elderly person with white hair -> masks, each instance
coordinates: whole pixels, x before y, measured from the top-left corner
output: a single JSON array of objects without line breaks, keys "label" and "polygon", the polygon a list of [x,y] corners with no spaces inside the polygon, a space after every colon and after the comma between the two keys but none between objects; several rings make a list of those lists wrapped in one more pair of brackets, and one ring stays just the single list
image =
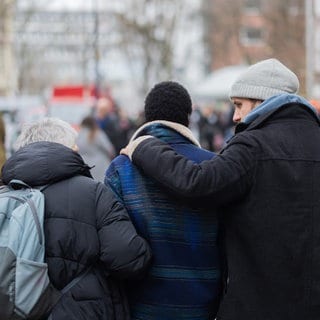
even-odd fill
[{"label": "elderly person with white hair", "polygon": [[88,319],[92,320],[129,319],[129,313],[124,293],[119,280],[137,276],[143,273],[149,264],[151,255],[149,247],[145,240],[137,235],[124,207],[118,202],[110,188],[92,179],[89,169],[81,157],[76,151],[76,131],[68,124],[61,120],[53,118],[47,118],[24,127],[16,143],[17,150],[7,161],[2,170],[3,183],[7,184],[13,179],[18,179],[33,187],[47,185],[44,191],[45,197],[45,218],[44,227],[46,241],[45,245],[49,276],[53,285],[60,290],[85,270],[91,270],[62,297],[53,309],[52,320]]}]

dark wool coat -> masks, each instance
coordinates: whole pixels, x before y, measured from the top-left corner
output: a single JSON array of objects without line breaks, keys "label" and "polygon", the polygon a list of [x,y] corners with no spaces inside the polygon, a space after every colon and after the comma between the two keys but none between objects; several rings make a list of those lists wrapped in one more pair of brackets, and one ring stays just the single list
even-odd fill
[{"label": "dark wool coat", "polygon": [[88,168],[78,154],[60,144],[45,142],[39,142],[28,145],[16,152],[6,163],[3,169],[3,177],[4,183],[8,183],[11,179],[19,179],[32,186],[51,184],[45,190],[45,220],[46,256],[50,280],[57,289],[62,289],[74,278],[89,266],[93,266],[89,273],[61,298],[53,311],[53,320],[94,320],[129,319],[129,313],[126,300],[120,285],[120,280],[140,275],[147,266],[150,259],[150,253],[148,245],[142,238],[138,236],[123,206],[116,200],[112,191],[101,183],[94,181],[90,176]]},{"label": "dark wool coat", "polygon": [[204,162],[198,165],[173,152],[169,146],[154,139],[148,139],[140,144],[133,153],[133,162],[148,175],[152,175],[156,180],[174,192],[187,197],[204,197],[209,205],[220,203],[226,209],[223,216],[226,232],[225,239],[229,273],[227,290],[218,314],[218,319],[229,320],[267,320],[300,319],[315,320],[320,319],[320,166],[320,133],[318,117],[303,103],[295,102],[282,105],[268,113],[260,116],[247,126],[241,125],[223,152],[212,160]]}]

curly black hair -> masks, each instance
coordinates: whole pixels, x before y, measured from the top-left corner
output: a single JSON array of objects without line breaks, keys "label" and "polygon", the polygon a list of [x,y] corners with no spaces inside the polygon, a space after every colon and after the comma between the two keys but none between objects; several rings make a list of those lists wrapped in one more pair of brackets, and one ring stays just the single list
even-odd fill
[{"label": "curly black hair", "polygon": [[190,96],[187,90],[180,84],[176,82],[170,81],[165,81],[157,84],[152,88],[146,97],[145,102],[145,118],[147,122],[158,120],[165,120],[179,123],[183,125],[188,126],[189,122],[189,116],[192,112],[192,104]]}]

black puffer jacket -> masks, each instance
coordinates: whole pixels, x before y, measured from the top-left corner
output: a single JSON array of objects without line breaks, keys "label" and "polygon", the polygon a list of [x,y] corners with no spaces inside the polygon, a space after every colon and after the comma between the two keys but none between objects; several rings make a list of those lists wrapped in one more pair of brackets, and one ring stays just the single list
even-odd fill
[{"label": "black puffer jacket", "polygon": [[229,276],[226,294],[223,299],[217,319],[230,320],[320,320],[320,314],[320,135],[319,120],[310,108],[300,103],[287,103],[270,112],[260,116],[250,124],[238,126],[237,133],[220,155],[209,161],[205,161],[198,165],[175,153],[170,147],[155,139],[148,139],[140,144],[133,153],[133,162],[174,193],[190,197],[197,197],[194,203],[201,204],[201,196],[207,196],[209,205],[222,204],[225,210],[223,216],[226,232],[226,244]]},{"label": "black puffer jacket", "polygon": [[60,144],[44,142],[30,144],[16,152],[6,163],[2,171],[2,176],[4,183],[8,183],[11,179],[19,179],[32,186],[49,185],[45,190],[45,220],[46,254],[50,279],[56,288],[61,289],[84,270],[93,265],[92,270],[82,279],[58,302],[53,312],[53,320],[92,320],[129,319],[129,312],[127,308],[126,299],[122,291],[120,283],[121,279],[138,276],[146,269],[151,257],[149,247],[143,238],[138,236],[124,208],[116,199],[111,190],[102,184],[93,180],[90,176],[89,168],[78,154]]}]

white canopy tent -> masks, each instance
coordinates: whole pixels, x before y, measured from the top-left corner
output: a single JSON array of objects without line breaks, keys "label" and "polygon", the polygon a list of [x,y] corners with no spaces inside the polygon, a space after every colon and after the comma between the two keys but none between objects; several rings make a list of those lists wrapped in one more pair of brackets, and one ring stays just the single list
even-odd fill
[{"label": "white canopy tent", "polygon": [[241,73],[247,70],[248,66],[244,65],[234,65],[219,69],[213,72],[202,82],[197,86],[196,86],[192,92],[193,97],[198,101],[229,101],[229,92],[230,88],[233,83]]}]

